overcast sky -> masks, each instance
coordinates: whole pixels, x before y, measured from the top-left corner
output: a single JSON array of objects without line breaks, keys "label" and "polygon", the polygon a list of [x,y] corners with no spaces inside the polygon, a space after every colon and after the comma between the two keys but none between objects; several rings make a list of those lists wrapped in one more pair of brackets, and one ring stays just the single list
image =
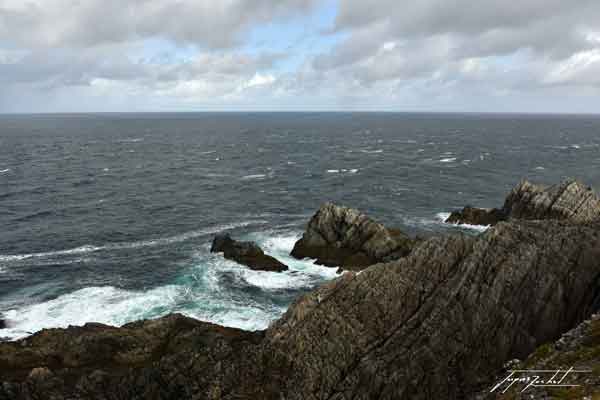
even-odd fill
[{"label": "overcast sky", "polygon": [[345,110],[535,112],[600,113],[600,0],[423,0],[415,1],[389,0],[245,0],[0,0],[0,112],[148,111],[259,110]]}]

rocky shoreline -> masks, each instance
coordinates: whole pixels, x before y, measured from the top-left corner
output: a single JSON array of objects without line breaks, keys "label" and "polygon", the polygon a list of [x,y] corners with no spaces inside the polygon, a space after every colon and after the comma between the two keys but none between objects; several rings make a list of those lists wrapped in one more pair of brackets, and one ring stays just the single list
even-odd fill
[{"label": "rocky shoreline", "polygon": [[[600,309],[600,201],[591,189],[573,180],[546,188],[524,181],[512,190],[501,209],[457,213],[451,222],[478,224],[484,216],[492,227],[477,237],[459,234],[420,239],[389,228],[352,209],[325,203],[313,217],[291,255],[298,258],[309,257],[322,264],[351,270],[295,301],[281,318],[264,331],[247,332],[173,315],[149,321],[139,321],[117,328],[99,324],[44,330],[19,341],[0,344],[0,399],[433,399],[494,398],[500,395],[488,391],[510,360],[520,359],[523,366],[561,368],[571,365],[600,373],[597,316],[579,326]],[[546,396],[599,396],[600,388],[594,376],[572,391],[531,391],[539,398]]]}]

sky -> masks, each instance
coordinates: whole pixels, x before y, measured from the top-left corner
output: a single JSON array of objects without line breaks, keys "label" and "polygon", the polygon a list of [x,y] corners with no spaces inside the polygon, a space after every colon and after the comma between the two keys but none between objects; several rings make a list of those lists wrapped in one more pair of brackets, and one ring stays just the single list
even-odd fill
[{"label": "sky", "polygon": [[220,111],[367,111],[600,113],[600,0],[421,0],[417,2],[393,0],[0,0],[0,113],[57,112]]}]

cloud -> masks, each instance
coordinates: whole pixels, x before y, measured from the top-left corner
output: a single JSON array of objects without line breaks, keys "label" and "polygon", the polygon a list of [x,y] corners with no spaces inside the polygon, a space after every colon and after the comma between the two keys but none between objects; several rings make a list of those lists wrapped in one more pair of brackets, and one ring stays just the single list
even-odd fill
[{"label": "cloud", "polygon": [[339,109],[508,110],[518,111],[568,108],[592,112],[600,93],[600,1],[524,0],[517,2],[501,0],[425,0],[410,3],[393,0],[229,0],[215,1],[197,0],[0,0],[0,111],[59,110],[186,109],[208,108]]},{"label": "cloud", "polygon": [[0,0],[0,37],[10,37],[12,44],[33,48],[40,47],[86,47],[158,37],[182,44],[192,44],[209,48],[225,48],[240,44],[245,33],[254,26],[299,13],[309,12],[317,0],[289,0],[284,2],[275,0],[255,0],[251,1],[237,0],[191,0],[181,1],[159,0],[85,0]]}]

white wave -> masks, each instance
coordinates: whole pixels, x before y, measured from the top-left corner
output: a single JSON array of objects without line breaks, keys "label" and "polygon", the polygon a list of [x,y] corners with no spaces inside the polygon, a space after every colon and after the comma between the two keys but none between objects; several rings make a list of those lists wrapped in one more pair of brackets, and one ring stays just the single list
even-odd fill
[{"label": "white wave", "polygon": [[6,313],[5,317],[8,322],[9,328],[0,331],[0,336],[16,339],[21,338],[45,328],[67,327],[71,325],[82,325],[88,322],[97,322],[111,325],[120,326],[131,321],[152,315],[152,311],[160,311],[155,316],[163,315],[170,311],[179,292],[177,286],[168,286],[143,292],[128,291],[109,286],[84,288],[49,301],[23,307],[17,310],[12,310]]},{"label": "white wave", "polygon": [[266,177],[266,175],[264,174],[255,174],[251,175],[247,175],[242,177],[241,179],[244,180],[253,180],[262,179]]},{"label": "white wave", "polygon": [[535,170],[545,170],[545,167],[541,166],[537,166],[536,168],[535,166]]},{"label": "white wave", "polygon": [[124,138],[126,139],[121,139],[117,141],[120,143],[136,143],[141,142],[145,139],[141,138]]},{"label": "white wave", "polygon": [[0,174],[2,174],[6,173],[10,171],[10,169],[2,169],[4,170],[0,170]]},{"label": "white wave", "polygon": [[376,154],[383,153],[384,150],[382,149],[379,149],[375,150],[361,150],[361,152],[368,154]]},{"label": "white wave", "polygon": [[571,148],[576,149],[580,149],[580,145],[576,144],[573,144],[572,143]]},{"label": "white wave", "polygon": [[[108,286],[84,288],[58,297],[52,300],[8,311],[4,316],[8,322],[8,328],[0,330],[0,337],[7,337],[14,340],[25,337],[46,328],[65,328],[71,325],[80,326],[90,322],[97,322],[109,325],[120,326],[136,320],[160,317],[172,312],[178,312],[202,320],[238,328],[250,330],[265,329],[271,321],[281,315],[286,310],[280,307],[266,308],[249,300],[242,302],[214,296],[209,292],[196,293],[190,287],[181,285],[168,285],[145,291],[131,291]],[[181,307],[184,303],[188,307]]]},{"label": "white wave", "polygon": [[354,174],[358,172],[360,170],[358,169],[330,169],[325,172],[330,173],[349,173]]},{"label": "white wave", "polygon": [[451,158],[443,158],[439,160],[442,163],[447,163],[456,161],[457,158],[453,157],[449,157]]},{"label": "white wave", "polygon": [[198,154],[202,154],[203,155],[216,153],[216,150],[212,150],[208,151],[201,152]]},{"label": "white wave", "polygon": [[451,213],[445,212],[441,212],[436,214],[437,219],[441,222],[447,225],[459,227],[459,228],[475,230],[481,232],[483,232],[489,229],[491,227],[488,225],[481,225],[463,224],[451,223],[447,223],[446,220],[450,217]]},{"label": "white wave", "polygon": [[83,254],[96,252],[106,250],[114,250],[133,249],[146,247],[161,246],[186,241],[195,238],[228,230],[254,225],[260,225],[268,222],[265,220],[255,220],[251,221],[246,221],[238,223],[225,224],[209,228],[188,232],[178,235],[168,237],[153,239],[130,242],[113,243],[100,246],[87,245],[71,249],[27,254],[7,255],[0,255],[0,261],[19,261],[34,258],[41,258],[65,255]]}]

